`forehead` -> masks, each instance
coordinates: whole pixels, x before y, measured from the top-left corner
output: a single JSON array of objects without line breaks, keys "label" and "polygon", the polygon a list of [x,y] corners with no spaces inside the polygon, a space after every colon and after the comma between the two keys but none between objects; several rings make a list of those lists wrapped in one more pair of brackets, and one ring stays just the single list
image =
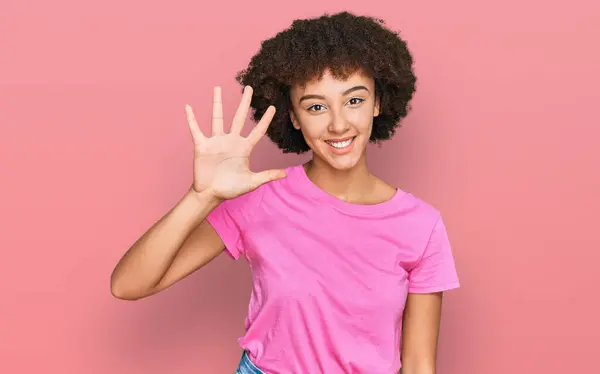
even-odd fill
[{"label": "forehead", "polygon": [[307,94],[314,94],[319,93],[325,95],[337,95],[354,86],[361,85],[365,86],[372,90],[374,83],[373,78],[368,74],[361,70],[355,72],[345,78],[335,77],[329,70],[325,70],[322,77],[320,79],[316,78],[303,84],[296,84],[291,87],[291,96],[295,96]]}]

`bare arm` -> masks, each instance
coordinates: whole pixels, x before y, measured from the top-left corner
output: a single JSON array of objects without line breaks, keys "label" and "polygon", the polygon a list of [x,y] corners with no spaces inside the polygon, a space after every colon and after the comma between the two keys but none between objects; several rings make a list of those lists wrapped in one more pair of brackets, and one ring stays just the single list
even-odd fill
[{"label": "bare arm", "polygon": [[423,294],[409,293],[404,313],[403,321],[402,342],[402,367],[401,374],[436,374],[436,358],[441,315],[442,297],[442,292],[437,293]]},{"label": "bare arm", "polygon": [[253,91],[251,87],[246,87],[241,102],[235,114],[229,134],[224,132],[221,87],[215,87],[213,95],[212,137],[206,137],[200,129],[190,106],[186,106],[187,118],[194,145],[194,181],[188,192],[177,204],[139,238],[120,260],[111,276],[111,292],[117,298],[134,300],[154,294],[168,287],[211,261],[224,249],[224,244],[214,229],[205,219],[223,200],[232,199],[254,190],[264,183],[285,177],[285,170],[269,170],[256,173],[249,170],[249,158],[251,151],[264,134],[275,113],[275,108],[271,105],[247,137],[240,136],[250,105]]},{"label": "bare arm", "polygon": [[210,262],[224,249],[224,245],[216,232],[205,219],[210,212],[219,204],[219,200],[207,194],[197,193],[190,190],[178,203],[137,240],[121,259],[113,271],[111,278],[111,291],[114,296],[121,299],[134,300],[152,295],[170,286]]}]

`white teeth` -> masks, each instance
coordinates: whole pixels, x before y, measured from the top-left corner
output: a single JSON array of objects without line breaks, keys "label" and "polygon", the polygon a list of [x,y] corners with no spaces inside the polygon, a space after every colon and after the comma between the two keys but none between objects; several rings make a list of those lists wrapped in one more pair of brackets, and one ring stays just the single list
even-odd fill
[{"label": "white teeth", "polygon": [[347,147],[351,143],[354,138],[351,138],[347,140],[342,142],[332,142],[328,141],[327,143],[331,145],[336,148],[342,148]]}]

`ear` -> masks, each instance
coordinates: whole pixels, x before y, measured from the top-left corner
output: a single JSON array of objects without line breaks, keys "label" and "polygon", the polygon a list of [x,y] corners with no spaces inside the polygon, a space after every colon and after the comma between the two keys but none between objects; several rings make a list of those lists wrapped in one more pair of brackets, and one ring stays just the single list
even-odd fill
[{"label": "ear", "polygon": [[375,104],[373,113],[373,117],[377,117],[380,113],[380,99],[378,96],[375,101]]},{"label": "ear", "polygon": [[293,126],[296,130],[300,130],[300,126],[298,121],[292,109],[289,113],[291,121],[293,125]]}]

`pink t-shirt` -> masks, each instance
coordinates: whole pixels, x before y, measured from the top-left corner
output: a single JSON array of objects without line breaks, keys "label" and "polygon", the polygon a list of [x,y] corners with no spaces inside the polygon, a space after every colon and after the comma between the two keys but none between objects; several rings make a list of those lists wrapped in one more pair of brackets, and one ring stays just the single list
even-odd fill
[{"label": "pink t-shirt", "polygon": [[239,339],[240,346],[247,351],[253,363],[268,374],[317,373],[396,374],[400,368],[400,346],[403,310],[408,293],[424,293],[448,290],[459,286],[453,255],[440,213],[434,208],[411,194],[399,189],[392,199],[376,205],[352,204],[333,197],[311,182],[301,164],[287,169],[288,177],[264,185],[252,192],[222,203],[207,218],[223,240],[230,255],[236,259],[241,255],[245,256],[251,269],[253,283],[244,336]]}]

